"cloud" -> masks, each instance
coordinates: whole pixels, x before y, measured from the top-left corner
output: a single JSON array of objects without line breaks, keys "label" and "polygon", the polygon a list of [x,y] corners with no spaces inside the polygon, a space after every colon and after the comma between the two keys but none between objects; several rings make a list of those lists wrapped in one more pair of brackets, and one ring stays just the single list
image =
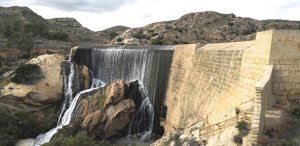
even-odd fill
[{"label": "cloud", "polygon": [[[74,17],[84,26],[96,31],[117,25],[122,25],[132,27],[140,27],[150,23],[177,19],[184,14],[192,12],[211,11],[216,11],[222,13],[233,13],[238,16],[243,17],[248,17],[261,20],[264,19],[275,19],[300,20],[300,0],[221,0],[143,0],[2,0],[1,2],[5,1],[3,5],[18,5],[27,6],[37,13],[45,18],[64,17]],[[11,4],[4,4],[8,2]]]},{"label": "cloud", "polygon": [[138,0],[29,0],[21,2],[20,0],[3,0],[9,3],[26,3],[30,5],[42,6],[47,7],[52,7],[52,8],[64,11],[77,11],[92,12],[99,13],[113,11],[125,5],[128,5],[133,3]]}]

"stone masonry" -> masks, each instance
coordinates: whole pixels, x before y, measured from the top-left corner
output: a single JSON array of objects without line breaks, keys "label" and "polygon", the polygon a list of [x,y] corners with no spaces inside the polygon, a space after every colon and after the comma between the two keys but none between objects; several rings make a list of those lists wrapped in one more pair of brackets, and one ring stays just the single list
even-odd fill
[{"label": "stone masonry", "polygon": [[257,33],[256,40],[252,41],[227,43],[213,44],[209,44],[199,48],[197,45],[179,45],[175,48],[169,76],[168,85],[165,101],[165,104],[168,108],[166,120],[164,125],[166,133],[170,133],[175,129],[185,128],[190,126],[197,122],[202,121],[205,125],[209,125],[226,120],[235,116],[235,108],[239,108],[242,111],[251,110],[253,114],[251,129],[251,144],[256,145],[264,126],[265,110],[284,96],[291,98],[300,98],[300,31],[284,30],[271,30]]}]

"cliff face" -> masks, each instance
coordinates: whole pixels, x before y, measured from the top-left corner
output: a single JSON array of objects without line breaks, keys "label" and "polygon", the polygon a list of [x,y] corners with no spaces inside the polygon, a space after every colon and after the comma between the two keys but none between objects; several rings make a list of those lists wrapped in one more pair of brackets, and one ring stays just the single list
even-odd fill
[{"label": "cliff face", "polygon": [[[300,29],[300,21],[269,20],[265,20],[261,21],[249,18],[237,17],[233,14],[223,14],[210,11],[206,12],[202,12],[192,13],[187,14],[176,20],[170,21],[153,23],[140,28],[136,28],[130,29],[115,38],[114,43],[137,44],[173,44],[200,43],[205,44],[210,43],[221,42],[249,40],[253,40],[257,31],[272,29]],[[117,38],[123,38],[118,41]]]}]

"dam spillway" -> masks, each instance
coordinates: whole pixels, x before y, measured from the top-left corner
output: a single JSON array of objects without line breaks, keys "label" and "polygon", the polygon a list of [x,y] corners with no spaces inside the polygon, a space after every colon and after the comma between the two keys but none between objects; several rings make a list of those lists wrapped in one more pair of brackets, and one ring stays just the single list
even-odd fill
[{"label": "dam spillway", "polygon": [[[106,83],[109,83],[115,80],[121,79],[127,81],[132,81],[139,80],[144,86],[152,104],[154,109],[154,115],[153,132],[156,133],[158,129],[160,123],[158,119],[160,115],[160,111],[166,91],[167,80],[168,78],[170,65],[171,65],[174,46],[141,46],[134,45],[130,46],[108,46],[86,47],[80,47],[76,49],[74,60],[78,64],[87,66],[91,70],[93,78],[101,80]],[[140,128],[134,128],[128,131],[136,131],[138,134]],[[139,105],[145,105],[141,104],[142,100]]]}]

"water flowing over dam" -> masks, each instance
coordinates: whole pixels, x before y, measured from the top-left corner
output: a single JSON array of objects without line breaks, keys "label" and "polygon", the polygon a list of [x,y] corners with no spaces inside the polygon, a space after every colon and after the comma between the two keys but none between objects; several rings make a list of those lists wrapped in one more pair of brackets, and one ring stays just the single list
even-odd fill
[{"label": "water flowing over dam", "polygon": [[137,103],[138,101],[136,114],[131,122],[128,134],[130,135],[139,134],[143,135],[141,139],[148,139],[154,129],[154,133],[159,124],[158,117],[160,114],[160,108],[166,88],[166,82],[168,75],[168,71],[170,67],[172,56],[172,50],[175,46],[102,46],[100,47],[82,47],[78,48],[74,59],[76,63],[87,66],[93,73],[93,77],[101,80],[106,83],[109,83],[114,80],[121,79],[127,81],[133,81],[138,80],[142,88],[140,89],[143,94],[141,99],[135,100]]},{"label": "water flowing over dam", "polygon": [[115,80],[121,79],[127,81],[135,81],[137,80],[140,86],[140,97],[135,97],[136,111],[134,116],[129,125],[128,138],[137,138],[141,140],[150,140],[159,126],[158,116],[160,115],[160,108],[166,88],[166,82],[168,75],[168,70],[171,63],[172,53],[172,46],[146,46],[142,48],[138,48],[137,46],[113,46],[111,47],[79,48],[77,50],[74,62],[81,65],[85,65],[91,70],[93,82],[89,89],[81,91],[75,95],[73,95],[72,86],[72,81],[74,77],[74,66],[70,59],[68,62],[69,71],[63,69],[64,81],[64,100],[56,127],[44,134],[40,134],[36,139],[34,145],[38,146],[50,141],[54,134],[64,126],[69,124],[72,118],[73,113],[81,94],[89,92],[99,88]]}]

